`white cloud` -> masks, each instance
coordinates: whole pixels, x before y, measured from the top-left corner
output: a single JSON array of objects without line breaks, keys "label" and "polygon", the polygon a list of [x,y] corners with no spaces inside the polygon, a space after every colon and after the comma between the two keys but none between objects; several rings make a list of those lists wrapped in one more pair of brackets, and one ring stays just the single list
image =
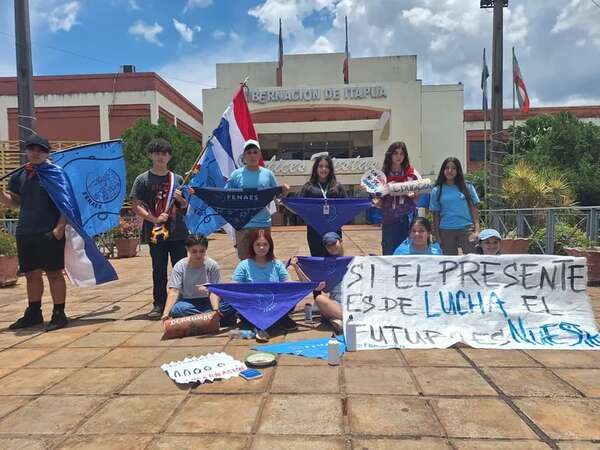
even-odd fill
[{"label": "white cloud", "polygon": [[214,30],[212,34],[213,38],[217,40],[223,39],[226,35],[227,34],[225,31],[221,30]]},{"label": "white cloud", "polygon": [[294,2],[287,0],[266,0],[263,4],[249,10],[248,14],[257,18],[262,28],[272,33],[278,33],[279,29],[279,19],[281,18],[283,24],[282,31],[285,36],[292,34],[301,34],[306,31],[302,21],[314,13],[324,10],[332,11],[336,3],[336,0],[305,0]]},{"label": "white cloud", "polygon": [[137,2],[136,0],[128,0],[128,5],[130,10],[141,10],[141,8]]},{"label": "white cloud", "polygon": [[158,39],[158,35],[163,31],[163,27],[156,22],[152,25],[147,24],[140,20],[139,20],[129,27],[128,31],[131,35],[142,38],[149,42],[159,46],[163,45]]},{"label": "white cloud", "polygon": [[595,46],[600,48],[600,28],[598,25],[600,22],[600,9],[596,0],[596,4],[591,1],[571,0],[561,11],[556,18],[556,21],[552,29],[552,33],[560,33],[568,31],[573,35],[585,35],[588,41]]},{"label": "white cloud", "polygon": [[70,1],[54,8],[48,15],[48,20],[52,33],[61,30],[68,31],[77,23],[77,15],[81,6],[79,1]]},{"label": "white cloud", "polygon": [[333,45],[326,36],[319,36],[308,50],[311,53],[332,53],[336,50]]},{"label": "white cloud", "polygon": [[173,20],[173,24],[175,28],[181,36],[182,39],[186,42],[191,43],[193,40],[194,30],[184,23],[177,21],[174,17]]},{"label": "white cloud", "polygon": [[186,12],[191,9],[198,7],[203,8],[212,5],[213,1],[214,0],[187,0],[186,4],[184,8],[184,12]]}]

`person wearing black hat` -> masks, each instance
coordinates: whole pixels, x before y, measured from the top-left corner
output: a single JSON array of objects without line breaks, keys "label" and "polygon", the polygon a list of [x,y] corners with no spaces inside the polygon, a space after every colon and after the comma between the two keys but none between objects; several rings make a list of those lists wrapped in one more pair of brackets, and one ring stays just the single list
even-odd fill
[{"label": "person wearing black hat", "polygon": [[50,149],[49,141],[38,135],[31,135],[26,142],[25,146],[28,163],[11,177],[8,186],[8,191],[1,194],[0,201],[10,207],[20,207],[19,218],[16,230],[16,239],[20,273],[25,273],[27,288],[28,305],[23,316],[9,326],[9,329],[19,329],[43,323],[41,304],[44,286],[42,276],[43,272],[46,273],[54,306],[52,317],[46,328],[47,332],[64,327],[68,321],[64,311],[66,295],[66,283],[63,275],[66,219],[52,201],[36,173],[36,167],[47,160]]},{"label": "person wearing black hat", "polygon": [[168,170],[168,164],[171,158],[172,148],[167,140],[160,138],[155,138],[146,145],[146,149],[152,162],[152,168],[136,177],[131,192],[133,212],[144,220],[143,227],[143,241],[148,242],[152,264],[153,286],[153,307],[146,317],[151,320],[160,320],[167,300],[167,270],[169,258],[172,266],[187,256],[185,241],[188,235],[188,231],[184,220],[184,214],[187,202],[178,188],[183,182],[183,177]]}]

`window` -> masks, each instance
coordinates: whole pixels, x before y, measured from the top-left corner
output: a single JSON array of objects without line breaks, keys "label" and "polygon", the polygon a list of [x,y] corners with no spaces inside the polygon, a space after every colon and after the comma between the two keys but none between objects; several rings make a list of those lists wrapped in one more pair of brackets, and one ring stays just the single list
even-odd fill
[{"label": "window", "polygon": [[469,144],[469,161],[484,161],[484,141],[471,141]]},{"label": "window", "polygon": [[259,134],[259,139],[264,159],[269,160],[274,156],[278,159],[286,159],[309,160],[314,153],[328,152],[332,158],[342,158],[369,157],[373,156],[373,131],[352,131],[350,132],[310,133],[266,134]]}]

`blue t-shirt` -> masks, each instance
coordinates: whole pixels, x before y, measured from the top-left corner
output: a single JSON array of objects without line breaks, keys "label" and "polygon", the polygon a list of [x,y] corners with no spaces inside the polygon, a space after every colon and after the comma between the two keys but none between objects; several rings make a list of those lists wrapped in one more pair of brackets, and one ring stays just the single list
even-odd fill
[{"label": "blue t-shirt", "polygon": [[[224,187],[227,189],[258,188],[268,188],[277,186],[277,181],[272,171],[259,166],[259,170],[253,171],[246,169],[246,166],[233,171]],[[244,228],[265,228],[271,226],[271,216],[267,208],[263,208],[251,221],[244,226]]]},{"label": "blue t-shirt", "polygon": [[442,250],[438,243],[433,243],[428,246],[426,252],[418,252],[413,248],[411,239],[407,237],[395,250],[393,255],[420,255],[418,254],[427,255],[443,255]]},{"label": "blue t-shirt", "polygon": [[[473,225],[473,221],[467,201],[464,194],[460,191],[456,185],[450,185],[444,184],[440,200],[438,202],[438,193],[441,186],[435,186],[431,192],[429,210],[440,214],[440,229],[453,230],[465,229]],[[474,186],[470,183],[466,183],[467,188],[473,204],[478,205],[480,201]]]},{"label": "blue t-shirt", "polygon": [[284,264],[280,261],[276,260],[269,261],[266,266],[263,267],[258,265],[253,259],[249,258],[240,262],[237,266],[232,277],[233,280],[239,283],[281,282],[285,282],[288,281],[289,276]]}]

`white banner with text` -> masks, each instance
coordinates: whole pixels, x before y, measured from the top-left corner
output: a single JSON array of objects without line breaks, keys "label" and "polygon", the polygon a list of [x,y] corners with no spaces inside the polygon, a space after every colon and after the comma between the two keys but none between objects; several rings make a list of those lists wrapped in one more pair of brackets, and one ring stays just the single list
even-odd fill
[{"label": "white banner with text", "polygon": [[415,256],[363,256],[352,259],[342,283],[342,304],[345,328],[352,321],[356,326],[357,350],[395,348],[446,348],[459,342],[478,348],[521,349],[600,349],[600,337],[586,291],[587,268],[585,259],[550,255],[513,255]]}]

